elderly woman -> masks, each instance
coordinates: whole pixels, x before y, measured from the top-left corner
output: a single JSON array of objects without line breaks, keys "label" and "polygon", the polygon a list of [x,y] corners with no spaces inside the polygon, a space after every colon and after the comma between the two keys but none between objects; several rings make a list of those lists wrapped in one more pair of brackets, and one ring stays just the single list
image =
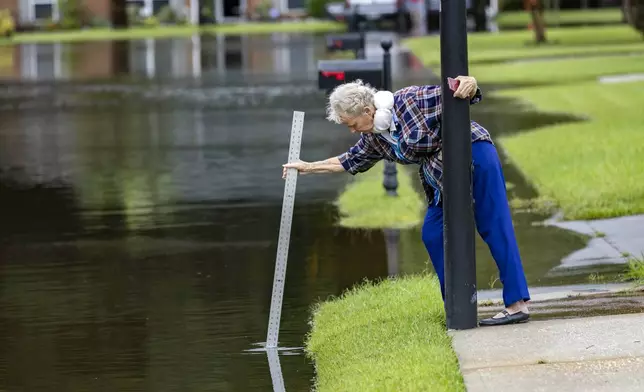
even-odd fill
[{"label": "elderly woman", "polygon": [[[316,162],[292,162],[284,165],[284,177],[287,168],[294,168],[303,173],[347,172],[353,175],[368,170],[382,159],[404,164],[417,164],[428,206],[422,229],[422,238],[441,285],[441,292],[445,297],[444,280],[443,226],[442,194],[441,87],[436,85],[410,86],[394,92],[379,91],[359,81],[339,85],[330,95],[327,110],[327,119],[338,124],[345,124],[351,132],[362,135],[356,144],[339,156]],[[505,182],[499,157],[488,131],[472,120],[471,129],[473,167],[473,195],[477,230],[488,246],[496,262],[503,287],[504,310],[492,317],[479,321],[480,326],[503,325],[528,321],[530,316],[526,303],[530,298],[515,235],[506,193]],[[463,99],[469,99],[471,104],[477,103],[483,98],[474,78],[460,75],[454,96]]]}]

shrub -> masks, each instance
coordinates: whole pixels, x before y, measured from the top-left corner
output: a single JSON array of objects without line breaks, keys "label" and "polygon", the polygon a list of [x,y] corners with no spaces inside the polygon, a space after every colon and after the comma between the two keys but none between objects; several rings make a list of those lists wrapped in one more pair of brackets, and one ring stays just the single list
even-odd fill
[{"label": "shrub", "polygon": [[160,25],[159,20],[154,16],[148,16],[150,17],[146,17],[143,21],[143,25],[146,27],[155,27]]},{"label": "shrub", "polygon": [[14,34],[15,30],[15,23],[14,19],[9,10],[4,9],[0,11],[0,37],[10,37]]},{"label": "shrub", "polygon": [[269,0],[262,0],[255,8],[255,14],[256,12],[258,18],[262,20],[266,20],[270,18],[270,11],[272,7],[272,2]]},{"label": "shrub", "polygon": [[157,14],[156,17],[161,24],[172,24],[177,22],[177,16],[175,12],[170,6],[166,5],[167,6],[162,7]]},{"label": "shrub", "polygon": [[59,24],[62,29],[77,29],[90,24],[90,18],[89,14],[79,0],[59,0],[59,7],[61,19]]},{"label": "shrub", "polygon": [[307,12],[310,17],[317,18],[324,18],[327,16],[327,12],[326,8],[327,4],[331,3],[333,0],[307,0]]},{"label": "shrub", "polygon": [[126,6],[126,10],[128,25],[130,26],[134,26],[141,25],[142,23],[142,19],[140,16],[140,7],[137,5],[133,4],[129,4]]}]

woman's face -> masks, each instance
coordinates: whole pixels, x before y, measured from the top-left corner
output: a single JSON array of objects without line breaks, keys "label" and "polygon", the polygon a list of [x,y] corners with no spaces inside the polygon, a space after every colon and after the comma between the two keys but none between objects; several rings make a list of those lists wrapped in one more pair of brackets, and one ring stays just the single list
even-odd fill
[{"label": "woman's face", "polygon": [[375,109],[369,107],[365,108],[363,114],[353,117],[342,118],[342,123],[346,125],[352,133],[369,133],[373,131],[374,127],[374,117]]}]

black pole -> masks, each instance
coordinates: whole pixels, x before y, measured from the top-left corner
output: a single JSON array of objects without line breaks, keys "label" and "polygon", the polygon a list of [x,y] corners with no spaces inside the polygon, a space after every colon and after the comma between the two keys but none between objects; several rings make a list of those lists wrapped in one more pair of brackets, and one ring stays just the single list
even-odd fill
[{"label": "black pole", "polygon": [[[388,195],[393,196],[397,196],[397,189],[398,185],[397,176],[397,170],[395,162],[388,161],[384,160],[384,176],[383,185],[386,190]],[[381,46],[384,52],[383,55],[383,82],[382,84],[383,90],[391,91],[392,87],[391,62],[391,57],[390,50],[392,46],[392,41],[381,41]]]},{"label": "black pole", "polygon": [[477,326],[477,303],[474,231],[474,219],[472,199],[471,133],[469,100],[455,98],[449,88],[447,78],[468,75],[466,4],[465,0],[441,0],[440,31],[442,96],[442,115],[443,161],[444,171],[443,188],[445,281],[447,328],[452,329],[469,329]]},{"label": "black pole", "polygon": [[363,28],[359,28],[360,43],[359,48],[356,52],[355,55],[356,55],[356,59],[365,59],[365,33]]},{"label": "black pole", "polygon": [[358,14],[358,5],[353,5],[352,7],[350,20],[348,24],[349,32],[354,32],[359,31]]}]

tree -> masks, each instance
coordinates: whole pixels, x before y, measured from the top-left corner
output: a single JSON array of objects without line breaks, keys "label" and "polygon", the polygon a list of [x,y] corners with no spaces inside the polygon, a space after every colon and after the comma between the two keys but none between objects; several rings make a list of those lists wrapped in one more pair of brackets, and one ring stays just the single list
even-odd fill
[{"label": "tree", "polygon": [[111,19],[112,25],[116,28],[128,28],[128,21],[127,10],[126,8],[127,4],[126,0],[111,0]]},{"label": "tree", "polygon": [[525,0],[524,4],[526,9],[530,12],[532,19],[532,24],[533,30],[535,34],[535,40],[537,44],[543,43],[547,42],[546,33],[543,3],[539,0]]},{"label": "tree", "polygon": [[642,33],[644,36],[644,0],[623,0],[623,11],[626,22]]},{"label": "tree", "polygon": [[644,0],[638,0],[637,4],[636,21],[636,27],[644,36]]},{"label": "tree", "polygon": [[487,23],[486,7],[488,4],[488,0],[473,0],[474,6],[472,11],[473,13],[475,24],[475,31],[481,32],[482,31],[487,31],[488,28]]}]

